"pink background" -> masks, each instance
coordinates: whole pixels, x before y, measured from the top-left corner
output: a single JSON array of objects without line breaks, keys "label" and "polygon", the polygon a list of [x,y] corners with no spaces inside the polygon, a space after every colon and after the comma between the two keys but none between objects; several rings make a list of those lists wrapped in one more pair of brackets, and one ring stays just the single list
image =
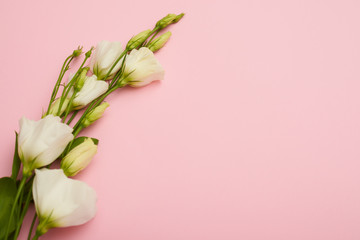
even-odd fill
[{"label": "pink background", "polygon": [[[92,221],[82,226],[51,230],[42,239],[193,240],[356,240],[360,239],[360,34],[360,2],[355,0],[277,0],[273,1],[189,0],[177,1],[161,0],[119,1],[113,0],[91,1],[35,1],[0,1],[1,42],[2,49],[0,59],[1,73],[0,176],[10,175],[14,143],[14,130],[18,130],[18,119],[22,116],[37,120],[48,102],[52,88],[63,60],[78,44],[88,48],[102,40],[120,41],[124,43],[134,34],[151,27],[158,19],[171,12],[187,14],[181,22],[169,29],[174,33],[171,41],[156,55],[166,70],[166,80],[141,89],[124,89],[107,98],[111,105],[104,117],[83,134],[101,139],[99,152],[90,166],[77,177],[95,188],[98,194],[98,214]],[[28,215],[20,239],[24,239],[32,216]]]}]

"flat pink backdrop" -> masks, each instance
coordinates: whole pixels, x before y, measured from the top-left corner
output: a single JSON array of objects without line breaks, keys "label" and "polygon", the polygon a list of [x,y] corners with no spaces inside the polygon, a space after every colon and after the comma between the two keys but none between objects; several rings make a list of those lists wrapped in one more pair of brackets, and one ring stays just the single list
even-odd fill
[{"label": "flat pink backdrop", "polygon": [[[203,240],[360,240],[360,13],[360,2],[355,0],[247,0],[185,0],[179,1],[159,0],[121,1],[111,0],[63,1],[36,0],[32,1],[0,1],[1,45],[0,69],[1,73],[0,176],[9,175],[14,146],[14,134],[21,116],[37,120],[46,106],[54,83],[64,58],[80,44],[87,48],[102,40],[120,41],[124,43],[133,35],[152,26],[160,18],[169,13],[187,13],[182,21],[169,29],[173,32],[172,40],[156,55],[166,70],[166,80],[140,89],[124,89],[109,97],[110,107],[103,118],[83,134],[100,139],[99,152],[89,167],[76,177],[90,184],[98,193],[98,212],[93,220],[83,226],[51,230],[42,239]],[[20,239],[24,239],[32,217],[28,214]]]}]

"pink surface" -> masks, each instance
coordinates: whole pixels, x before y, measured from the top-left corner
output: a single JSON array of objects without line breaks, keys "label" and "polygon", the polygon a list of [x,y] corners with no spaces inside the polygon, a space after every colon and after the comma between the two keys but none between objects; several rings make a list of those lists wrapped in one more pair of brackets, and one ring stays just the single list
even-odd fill
[{"label": "pink surface", "polygon": [[[18,120],[22,115],[36,120],[47,105],[53,85],[64,58],[80,44],[88,48],[101,40],[118,40],[124,43],[134,34],[151,27],[160,18],[170,12],[187,14],[180,23],[172,27],[173,37],[166,47],[156,55],[166,70],[166,80],[141,89],[124,89],[108,98],[111,105],[103,119],[83,133],[100,139],[99,152],[90,166],[77,177],[95,188],[98,194],[98,212],[96,218],[84,226],[51,230],[42,239],[204,240],[305,240],[360,240],[360,67],[360,1],[299,0],[251,1],[224,0],[180,1],[157,0],[147,1],[45,1],[30,1],[2,1],[0,11],[2,52],[0,60],[1,82],[0,107],[2,114],[0,129],[0,176],[10,175],[14,143],[14,130],[18,130]],[[32,216],[28,215],[20,239],[24,239]]]}]

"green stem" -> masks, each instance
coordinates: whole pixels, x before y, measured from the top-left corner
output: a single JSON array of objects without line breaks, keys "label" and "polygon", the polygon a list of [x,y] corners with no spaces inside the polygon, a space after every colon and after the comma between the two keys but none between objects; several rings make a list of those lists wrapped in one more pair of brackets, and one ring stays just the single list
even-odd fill
[{"label": "green stem", "polygon": [[147,47],[148,47],[151,42],[156,36],[160,31],[161,30],[157,30],[150,40],[144,45]]},{"label": "green stem", "polygon": [[30,227],[28,236],[27,240],[30,240],[31,239],[31,235],[35,224],[35,222],[37,218],[37,217],[36,213],[35,213]]},{"label": "green stem", "polygon": [[33,240],[37,240],[41,235],[41,233],[40,235],[37,231],[35,235],[32,239]]},{"label": "green stem", "polygon": [[[77,136],[82,129],[83,128],[78,128],[73,134],[75,139],[76,135]],[[71,148],[71,143],[70,146]]]},{"label": "green stem", "polygon": [[[118,88],[118,86],[116,86],[110,89],[104,94],[98,98],[93,101],[90,105],[85,111],[81,117],[75,125],[73,129],[74,129],[73,133],[77,133],[81,131],[81,124],[83,120],[90,111],[100,105],[103,100],[110,94]],[[80,127],[80,131],[79,129]]]},{"label": "green stem", "polygon": [[103,79],[104,80],[106,80],[109,76],[112,70],[114,69],[117,64],[121,59],[128,51],[126,48],[117,59],[107,73]]},{"label": "green stem", "polygon": [[[24,191],[21,191],[18,204],[18,209],[20,209],[21,210],[22,204],[23,199]],[[21,212],[20,210],[18,213],[18,220],[21,215]]]},{"label": "green stem", "polygon": [[[62,107],[63,104],[72,87],[76,81],[75,81],[77,78],[87,59],[88,59],[88,55],[87,57],[86,55],[81,65],[74,76],[71,80],[65,87],[62,93],[58,110],[57,115],[61,115],[60,114]],[[70,101],[67,107],[67,108],[71,107],[71,105]],[[76,94],[74,90],[74,95]]]},{"label": "green stem", "polygon": [[115,76],[114,78],[109,85],[109,89],[110,89],[115,86],[118,82],[118,81],[122,76],[124,72],[125,65],[125,61],[127,56],[126,54],[123,59],[121,67],[119,71]]},{"label": "green stem", "polygon": [[80,110],[78,110],[74,111],[74,112],[70,118],[67,123],[67,125],[69,125],[75,117],[79,111]]},{"label": "green stem", "polygon": [[[123,72],[123,68],[121,67],[119,71],[116,74],[113,79],[109,82],[108,89],[111,89],[117,81],[121,76]],[[127,55],[126,54],[122,62],[122,66],[124,65],[124,61],[125,61]]]},{"label": "green stem", "polygon": [[[70,150],[72,145],[74,140],[73,139],[68,145],[64,151],[64,157]],[[76,137],[82,129],[83,128],[78,128],[77,130],[73,132],[74,139],[76,138]]]},{"label": "green stem", "polygon": [[52,102],[55,100],[60,84],[65,72],[73,58],[73,54],[72,54],[66,58],[59,74],[59,76],[53,90],[50,100],[46,115],[49,113]]},{"label": "green stem", "polygon": [[5,234],[5,240],[9,239],[8,238],[8,234],[9,234],[10,227],[15,210],[15,209],[17,205],[18,199],[19,201],[20,194],[23,190],[25,183],[27,179],[27,178],[23,176],[20,183],[13,205],[11,211],[8,223]]},{"label": "green stem", "polygon": [[65,111],[65,114],[62,121],[63,123],[65,122],[68,115],[70,111],[72,105],[73,99],[74,101],[75,96],[77,93],[78,92],[74,90],[74,92],[70,99]]},{"label": "green stem", "polygon": [[24,218],[27,212],[31,199],[32,193],[32,189],[30,188],[26,198],[25,204],[19,219],[19,222],[16,229],[14,237],[14,240],[16,240],[20,231],[23,221]]}]

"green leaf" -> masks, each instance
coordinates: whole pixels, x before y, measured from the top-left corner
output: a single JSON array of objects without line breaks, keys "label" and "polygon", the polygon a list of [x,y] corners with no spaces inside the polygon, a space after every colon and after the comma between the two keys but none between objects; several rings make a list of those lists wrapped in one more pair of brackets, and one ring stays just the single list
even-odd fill
[{"label": "green leaf", "polygon": [[98,145],[99,141],[99,140],[95,138],[91,138],[91,140],[95,143],[93,144]]},{"label": "green leaf", "polygon": [[[6,177],[2,177],[4,178],[0,178],[0,239],[3,239],[7,228],[11,212],[12,207],[16,196],[17,190],[15,182],[12,178]],[[9,236],[15,230],[16,226],[17,219],[16,218],[17,214],[15,213],[10,224],[9,232]]]},{"label": "green leaf", "polygon": [[15,147],[14,155],[12,169],[12,173],[11,177],[15,182],[18,175],[20,168],[21,162],[20,158],[18,154],[18,134],[19,133],[15,132],[16,136]]}]

